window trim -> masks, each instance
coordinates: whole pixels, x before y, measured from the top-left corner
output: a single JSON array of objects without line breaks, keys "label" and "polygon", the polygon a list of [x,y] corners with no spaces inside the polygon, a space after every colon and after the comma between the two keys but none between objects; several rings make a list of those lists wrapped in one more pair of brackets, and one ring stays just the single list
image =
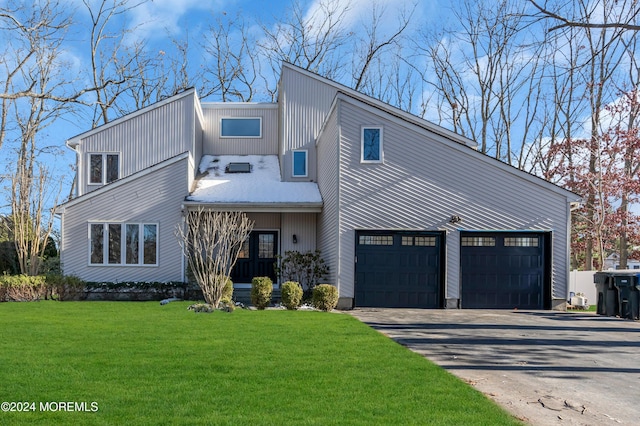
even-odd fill
[{"label": "window trim", "polygon": [[[219,123],[219,137],[222,139],[258,139],[262,138],[263,131],[262,121],[262,117],[221,117]],[[223,135],[223,124],[222,124],[224,120],[259,120],[259,135],[257,136],[227,135]]]},{"label": "window trim", "polygon": [[[384,163],[384,151],[383,147],[384,139],[384,129],[382,125],[361,125],[360,140],[360,154],[360,162],[364,164],[377,164]],[[379,135],[378,160],[369,160],[365,159],[365,140],[364,135],[366,130],[379,130]]]},{"label": "window trim", "polygon": [[[107,221],[88,221],[88,252],[87,265],[92,267],[159,267],[159,223],[155,222],[129,222]],[[138,225],[138,263],[127,263],[127,225]],[[119,255],[120,263],[110,263],[109,252],[109,227],[116,225],[120,226],[120,257]],[[144,234],[145,226],[155,225],[155,263],[151,264],[144,263],[145,255],[144,249],[145,241]],[[92,225],[102,225],[102,263],[93,263],[91,258],[92,256]]]},{"label": "window trim", "polygon": [[[300,149],[302,150],[293,150],[292,153],[292,165],[291,176],[294,177],[298,177],[302,178],[307,177],[309,176],[308,165],[308,150],[304,149]],[[296,160],[295,162],[296,157],[295,153],[303,153],[304,155],[304,167],[305,173],[303,174],[297,174],[295,173],[296,167],[295,168]]]},{"label": "window trim", "polygon": [[[87,184],[91,186],[102,186],[116,181],[121,178],[121,162],[120,160],[121,156],[120,152],[88,152],[87,155]],[[92,167],[91,160],[92,156],[98,156],[98,155],[102,157],[101,166],[102,167],[101,174],[101,182],[92,182]],[[108,171],[107,170],[108,156],[113,156],[114,154],[117,158],[117,178],[108,182],[107,180]]]}]

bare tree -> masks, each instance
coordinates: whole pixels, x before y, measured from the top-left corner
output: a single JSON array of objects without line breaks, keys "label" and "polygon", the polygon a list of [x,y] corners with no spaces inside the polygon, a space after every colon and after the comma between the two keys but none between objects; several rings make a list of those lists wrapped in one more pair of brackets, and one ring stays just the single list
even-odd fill
[{"label": "bare tree", "polygon": [[244,102],[252,102],[256,89],[256,82],[259,72],[257,56],[256,41],[252,39],[244,22],[239,16],[234,19],[228,19],[225,13],[224,19],[218,19],[215,25],[209,26],[209,32],[202,46],[208,57],[204,67],[204,83],[207,87],[201,92],[202,97],[214,95],[224,102],[234,100]]},{"label": "bare tree", "polygon": [[188,267],[193,274],[204,295],[206,302],[214,307],[218,306],[222,297],[225,284],[235,264],[243,244],[253,228],[254,223],[247,218],[246,214],[238,212],[225,212],[206,210],[202,207],[186,212],[183,226],[177,225],[175,232],[178,241],[188,262]]},{"label": "bare tree", "polygon": [[[613,0],[592,2],[588,7],[584,9],[585,14],[573,14],[574,10],[565,10],[566,1],[560,4],[554,2],[550,6],[548,1],[541,2],[534,0],[528,0],[537,10],[537,16],[558,22],[546,30],[550,32],[556,30],[569,28],[610,29],[614,28],[635,31],[640,30],[640,25],[637,24],[640,13],[640,4],[634,0]],[[615,9],[620,12],[613,15],[609,15],[607,19],[599,22],[593,22],[590,17],[594,15],[598,15],[597,10],[602,3],[611,5],[615,5]]]},{"label": "bare tree", "polygon": [[274,27],[262,25],[263,38],[257,44],[271,69],[271,75],[262,74],[265,83],[265,87],[272,99],[276,99],[277,89],[273,81],[280,71],[280,66],[283,61],[291,63],[330,79],[340,81],[347,58],[343,55],[341,50],[353,34],[345,29],[343,20],[350,8],[349,4],[339,0],[320,0],[315,6],[308,15],[300,2],[296,0],[287,14],[276,22]]},{"label": "bare tree", "polygon": [[[431,109],[436,111],[442,124],[449,126],[456,132],[475,140],[479,145],[479,150],[516,166],[521,156],[520,149],[536,130],[534,126],[539,104],[538,99],[540,76],[543,68],[540,64],[540,50],[527,39],[526,24],[523,20],[522,5],[510,0],[502,0],[498,2],[464,0],[454,11],[456,26],[444,32],[427,32],[419,39],[417,49],[428,62],[430,66],[423,74],[426,84],[431,86],[435,103]],[[425,112],[428,116],[430,111],[426,108]],[[519,124],[516,130],[514,123]]]}]

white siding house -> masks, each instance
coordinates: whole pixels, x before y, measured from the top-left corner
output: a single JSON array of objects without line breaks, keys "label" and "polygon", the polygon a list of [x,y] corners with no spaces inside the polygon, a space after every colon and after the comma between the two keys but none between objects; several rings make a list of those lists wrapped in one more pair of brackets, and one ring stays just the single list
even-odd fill
[{"label": "white siding house", "polygon": [[[290,250],[305,251],[319,249],[330,270],[324,281],[338,286],[341,307],[380,306],[390,307],[562,309],[567,296],[569,277],[569,223],[571,206],[580,199],[573,193],[477,152],[475,143],[438,126],[290,64],[283,64],[277,104],[202,104],[192,89],[67,141],[78,154],[78,195],[62,206],[62,257],[64,272],[92,281],[140,280],[171,281],[184,279],[184,264],[173,230],[186,210],[199,207],[246,212],[256,223],[245,253],[232,277],[237,285],[249,283],[252,276],[272,275],[277,255]],[[154,243],[144,240],[155,231]],[[156,255],[145,256],[154,247]]]}]

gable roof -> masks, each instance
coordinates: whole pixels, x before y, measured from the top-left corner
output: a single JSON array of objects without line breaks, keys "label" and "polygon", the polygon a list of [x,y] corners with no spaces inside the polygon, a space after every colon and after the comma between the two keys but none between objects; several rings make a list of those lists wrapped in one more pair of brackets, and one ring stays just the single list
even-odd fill
[{"label": "gable roof", "polygon": [[[375,114],[384,113],[390,120],[412,126],[414,130],[427,134],[438,141],[465,154],[474,156],[477,160],[489,163],[493,166],[524,179],[532,183],[546,188],[567,197],[568,202],[577,203],[581,201],[581,196],[544,179],[499,160],[477,150],[477,143],[465,137],[405,111],[328,79],[289,63],[283,63],[283,66],[308,77],[320,81],[333,87],[337,90],[334,100],[326,116],[328,118],[337,105],[341,101],[357,105]],[[324,124],[319,133],[324,131]]]},{"label": "gable roof", "polygon": [[[73,149],[81,142],[79,141],[92,135],[118,125],[123,122],[130,119],[144,114],[148,112],[190,95],[197,96],[195,88],[189,88],[180,93],[169,97],[143,108],[124,115],[107,123],[72,137],[65,142],[66,146]],[[199,102],[196,103],[197,112],[199,112],[199,116],[203,116],[200,110]]]},{"label": "gable roof", "polygon": [[58,205],[56,208],[56,214],[60,214],[64,213],[64,209],[85,201],[131,182],[149,174],[178,162],[182,160],[190,158],[190,152],[185,152],[180,154],[137,172],[108,184]]},{"label": "gable roof", "polygon": [[287,68],[324,83],[333,87],[339,92],[367,103],[379,109],[402,118],[405,121],[415,124],[428,130],[433,133],[469,147],[476,148],[478,144],[474,141],[434,123],[430,122],[415,115],[365,94],[352,89],[347,86],[314,73],[287,62],[283,62],[283,68]]}]

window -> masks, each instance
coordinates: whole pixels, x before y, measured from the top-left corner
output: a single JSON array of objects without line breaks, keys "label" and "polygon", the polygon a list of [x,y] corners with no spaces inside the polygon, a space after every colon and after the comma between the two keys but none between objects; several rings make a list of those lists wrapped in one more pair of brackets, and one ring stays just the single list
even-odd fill
[{"label": "window", "polygon": [[223,138],[227,137],[228,138],[232,137],[241,138],[261,138],[261,118],[221,118],[220,136]]},{"label": "window", "polygon": [[157,265],[157,224],[119,223],[90,223],[89,228],[90,249],[89,262],[92,265]]},{"label": "window", "polygon": [[381,126],[368,126],[366,127],[362,127],[361,138],[361,162],[366,163],[379,163],[383,161],[383,130]]},{"label": "window", "polygon": [[477,247],[482,246],[495,246],[495,237],[461,237],[461,246],[473,246]]},{"label": "window", "polygon": [[89,154],[89,161],[90,165],[89,172],[89,184],[93,184],[102,185],[113,182],[119,178],[119,154]]},{"label": "window", "polygon": [[538,247],[539,241],[538,237],[504,237],[504,247]]},{"label": "window", "polygon": [[359,245],[393,245],[393,235],[359,235]]},{"label": "window", "polygon": [[406,246],[427,246],[436,247],[436,236],[402,236],[401,245]]},{"label": "window", "polygon": [[293,152],[293,166],[292,177],[304,177],[308,176],[307,167],[308,166],[307,159],[307,154],[308,154],[307,150],[298,150]]},{"label": "window", "polygon": [[262,259],[269,259],[275,257],[275,236],[272,234],[259,234],[258,257]]}]

